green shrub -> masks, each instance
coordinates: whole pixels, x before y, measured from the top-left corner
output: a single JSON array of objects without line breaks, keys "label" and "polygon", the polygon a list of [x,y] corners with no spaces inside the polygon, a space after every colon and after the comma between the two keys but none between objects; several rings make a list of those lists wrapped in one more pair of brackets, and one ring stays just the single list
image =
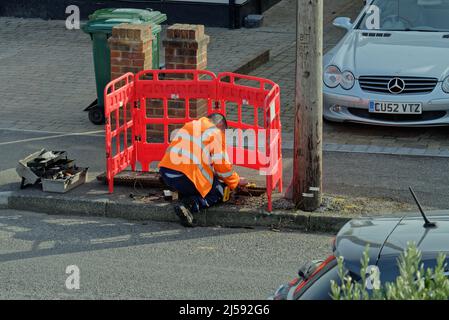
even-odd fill
[{"label": "green shrub", "polygon": [[445,264],[446,256],[439,253],[435,269],[428,268],[426,271],[423,265],[421,253],[414,244],[409,244],[406,250],[398,259],[398,263],[400,274],[393,283],[380,284],[380,281],[376,280],[376,274],[372,274],[367,281],[367,270],[370,270],[369,263],[368,246],[365,251],[361,260],[361,280],[357,282],[353,280],[350,276],[344,269],[342,257],[338,257],[338,266],[341,283],[339,286],[334,280],[332,283],[331,295],[334,300],[449,300],[449,279],[445,274],[446,262]]}]

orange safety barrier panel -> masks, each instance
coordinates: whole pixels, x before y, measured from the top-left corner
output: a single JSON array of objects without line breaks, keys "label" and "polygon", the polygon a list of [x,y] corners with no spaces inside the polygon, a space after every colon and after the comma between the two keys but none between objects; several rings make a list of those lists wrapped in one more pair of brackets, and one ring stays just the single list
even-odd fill
[{"label": "orange safety barrier panel", "polygon": [[135,89],[134,76],[132,73],[128,73],[110,83],[105,89],[105,117],[106,121],[105,128],[106,144],[105,142],[106,152],[106,176],[109,183],[109,192],[113,193],[113,180],[116,175],[130,166],[135,170],[136,158],[136,147],[134,143],[135,130],[134,119]]},{"label": "orange safety barrier panel", "polygon": [[[111,82],[105,89],[107,176],[110,193],[113,189],[113,177],[130,165],[134,171],[137,163],[141,165],[143,171],[148,171],[152,162],[160,161],[170,143],[170,132],[195,118],[191,116],[191,105],[207,105],[207,113],[219,112],[227,117],[229,129],[226,135],[230,159],[234,165],[255,169],[265,176],[268,200],[268,211],[272,211],[272,192],[277,188],[282,193],[282,155],[280,109],[280,87],[270,80],[249,76],[230,73],[222,73],[217,76],[212,72],[200,70],[146,70],[134,75],[129,73]],[[112,129],[111,116],[115,116],[115,129]],[[129,131],[133,142],[129,144]],[[111,152],[114,144],[117,152]],[[113,143],[114,138],[120,140]]]},{"label": "orange safety barrier panel", "polygon": [[[137,146],[137,158],[141,165],[143,171],[148,171],[151,163],[162,159],[170,142],[170,130],[196,119],[190,117],[190,104],[192,99],[203,99],[208,101],[208,105],[215,98],[216,92],[216,77],[212,72],[199,70],[150,70],[141,72],[136,75],[136,99],[140,106],[137,111],[139,122],[140,139],[136,142]],[[170,114],[170,107],[174,104],[173,111],[180,107],[185,107],[184,116],[174,115]],[[190,79],[163,80],[167,77],[176,78],[176,75],[189,77]],[[163,131],[163,137],[151,135],[151,131],[157,131]],[[157,114],[157,111],[163,111],[163,114]]]},{"label": "orange safety barrier panel", "polygon": [[[228,151],[232,163],[240,166],[258,170],[266,176],[266,183],[268,202],[268,211],[272,211],[272,191],[278,187],[279,192],[282,192],[282,155],[280,109],[280,87],[270,80],[244,75],[229,73],[222,73],[217,76],[217,97],[221,112],[228,117],[229,127],[237,129],[237,142],[228,143]],[[236,119],[231,120],[229,106],[237,109]],[[259,141],[259,133],[262,133],[263,141]],[[245,144],[245,137],[250,139]],[[246,117],[243,116],[245,110]]]}]

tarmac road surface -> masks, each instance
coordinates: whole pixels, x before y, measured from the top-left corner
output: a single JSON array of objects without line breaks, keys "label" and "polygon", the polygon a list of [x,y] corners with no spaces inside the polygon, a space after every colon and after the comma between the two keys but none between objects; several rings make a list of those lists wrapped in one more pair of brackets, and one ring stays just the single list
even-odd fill
[{"label": "tarmac road surface", "polygon": [[[222,299],[266,299],[280,285],[293,279],[301,263],[311,259],[326,258],[331,252],[331,235],[294,232],[275,232],[267,230],[204,228],[186,229],[176,224],[150,222],[146,223],[131,223],[123,220],[92,217],[57,216],[0,209],[0,299]],[[66,279],[74,273],[66,274],[66,267],[76,265],[79,269],[79,290],[66,289]]]}]

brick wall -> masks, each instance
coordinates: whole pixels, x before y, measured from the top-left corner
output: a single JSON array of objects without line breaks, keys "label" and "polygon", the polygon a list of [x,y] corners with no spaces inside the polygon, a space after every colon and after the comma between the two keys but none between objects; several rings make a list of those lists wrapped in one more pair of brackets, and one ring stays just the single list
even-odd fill
[{"label": "brick wall", "polygon": [[165,49],[165,61],[167,69],[196,69],[203,70],[207,68],[207,47],[210,40],[209,36],[204,33],[204,25],[199,25],[176,24],[171,26],[167,29],[166,37],[163,42]]},{"label": "brick wall", "polygon": [[[121,24],[113,28],[113,33],[109,41],[111,52],[111,78],[114,79],[128,72],[136,73],[142,70],[152,69],[152,34],[150,25],[139,25]],[[165,51],[165,59],[166,69],[192,69],[203,70],[207,68],[207,47],[210,39],[204,32],[204,25],[198,25],[176,24],[168,27],[163,44]],[[186,101],[179,99],[169,99],[168,104],[168,116],[174,118],[184,118],[186,114]],[[163,107],[162,100],[154,99],[146,99],[146,113],[148,118],[161,118],[163,114]],[[189,117],[194,118],[199,118],[207,114],[207,100],[189,100]],[[164,129],[162,125],[148,125],[146,132],[146,142],[162,142]],[[188,79],[187,75],[175,75],[170,79]],[[183,125],[174,125],[169,128],[169,133],[178,128]]]},{"label": "brick wall", "polygon": [[[188,69],[205,70],[207,67],[207,48],[210,40],[209,36],[205,34],[203,25],[176,24],[167,28],[166,36],[162,42],[165,50],[165,65],[166,69]],[[179,99],[170,99],[168,102],[168,116],[174,118],[184,118],[186,111],[186,101]],[[207,114],[207,101],[203,99],[191,99],[189,102],[189,116],[192,118],[199,118]],[[147,128],[147,141],[152,142],[158,142],[163,141],[163,127],[154,125]],[[147,115],[151,117],[162,117],[162,101],[147,101]],[[165,79],[188,79],[189,75],[167,75]],[[183,125],[174,125],[169,128],[169,134],[174,130]]]},{"label": "brick wall", "polygon": [[[165,49],[165,59],[166,69],[188,69],[205,70],[207,67],[207,50],[210,39],[210,37],[204,33],[204,25],[174,24],[167,29],[166,37],[163,42]],[[199,118],[207,114],[207,102],[203,100],[200,101],[190,100],[190,117],[195,118]],[[185,108],[185,101],[180,101],[172,100],[169,105],[169,110],[175,114],[178,108]],[[188,78],[188,75],[179,75],[178,78]]]},{"label": "brick wall", "polygon": [[153,38],[150,25],[144,24],[140,25],[120,24],[113,28],[111,38],[108,40],[111,51],[111,79],[114,79],[128,72],[136,73],[142,70],[151,69],[152,67],[152,44]]}]

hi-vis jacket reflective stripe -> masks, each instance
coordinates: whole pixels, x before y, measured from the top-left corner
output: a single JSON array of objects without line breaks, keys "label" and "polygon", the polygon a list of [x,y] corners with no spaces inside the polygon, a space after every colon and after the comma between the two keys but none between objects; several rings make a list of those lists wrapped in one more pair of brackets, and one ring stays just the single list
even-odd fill
[{"label": "hi-vis jacket reflective stripe", "polygon": [[204,117],[197,120],[187,123],[177,132],[158,167],[164,167],[184,173],[194,184],[199,193],[204,197],[210,192],[215,175],[232,189],[235,189],[239,182],[239,175],[234,171],[226,150],[225,136],[223,132],[214,126],[208,118]]}]

